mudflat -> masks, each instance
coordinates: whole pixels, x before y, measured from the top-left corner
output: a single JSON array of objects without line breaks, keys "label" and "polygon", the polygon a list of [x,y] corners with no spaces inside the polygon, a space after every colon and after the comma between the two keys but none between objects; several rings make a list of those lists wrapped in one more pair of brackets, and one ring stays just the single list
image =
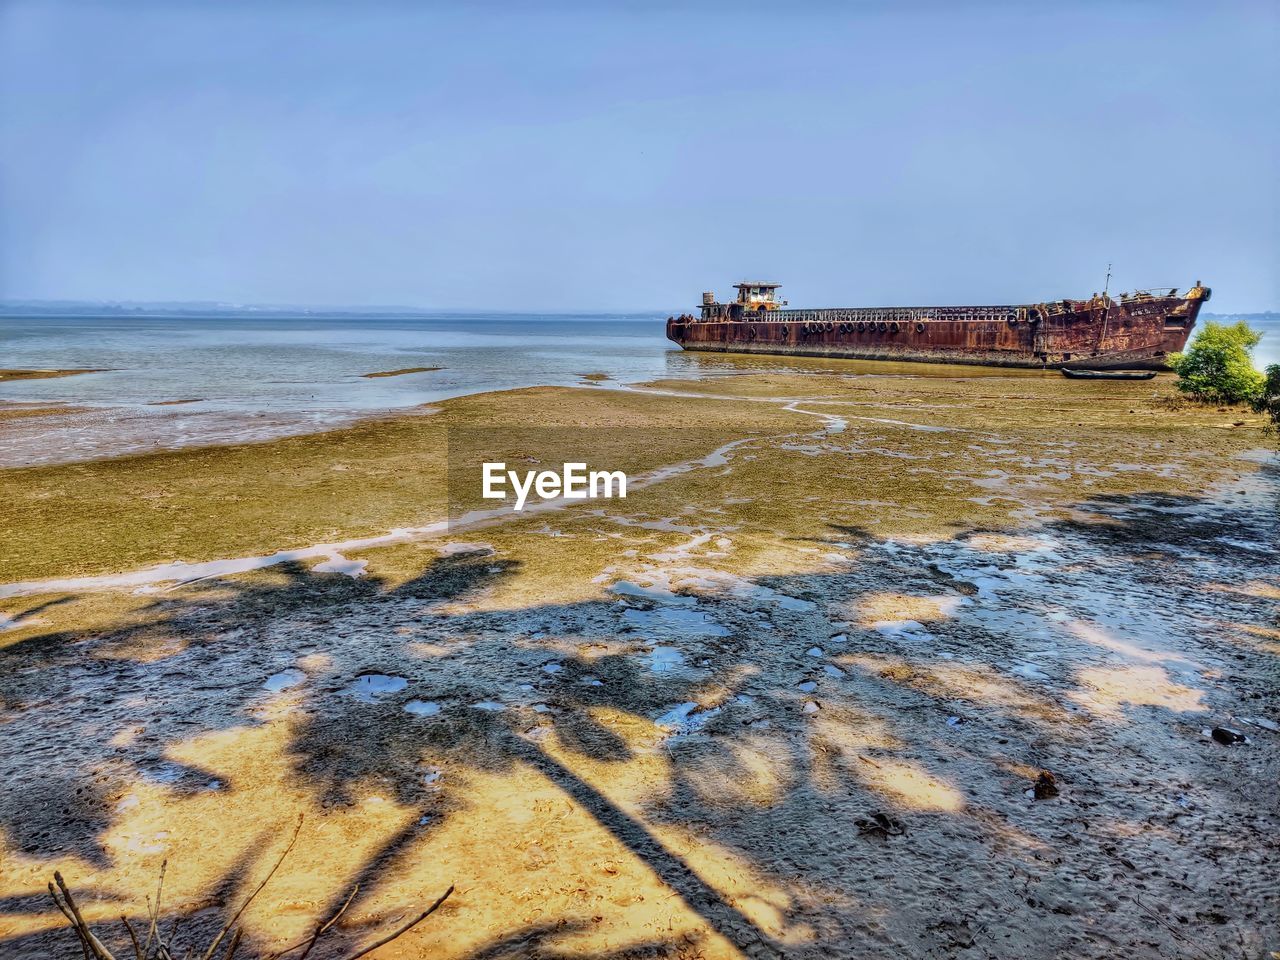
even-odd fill
[{"label": "mudflat", "polygon": [[66,377],[91,373],[104,372],[102,368],[35,369],[23,369],[5,368],[0,370],[0,382],[8,380],[24,380],[47,379]]},{"label": "mudflat", "polygon": [[51,406],[34,403],[13,403],[0,407],[0,421],[10,421],[42,417],[67,416],[86,412],[85,408],[77,408],[64,405]]},{"label": "mudflat", "polygon": [[[432,414],[372,420],[329,433],[2,472],[0,578],[0,780],[0,954],[35,957],[75,947],[43,889],[56,868],[78,892],[84,913],[118,943],[120,914],[139,920],[166,859],[165,901],[194,944],[269,868],[302,813],[297,848],[247,914],[246,956],[267,955],[304,937],[360,883],[332,943],[356,944],[423,908],[452,883],[456,891],[431,920],[380,950],[378,957],[617,957],[1258,956],[1278,942],[1274,871],[1280,836],[1280,698],[1273,683],[1280,650],[1280,464],[1256,417],[1176,402],[1168,378],[1123,384],[1022,376],[855,376],[818,363],[787,373],[760,372],[619,388],[538,388],[446,400]],[[512,464],[583,457],[638,478],[626,498],[446,524],[481,505],[450,468],[459,436]],[[195,565],[248,559],[257,566],[181,582]]]}]

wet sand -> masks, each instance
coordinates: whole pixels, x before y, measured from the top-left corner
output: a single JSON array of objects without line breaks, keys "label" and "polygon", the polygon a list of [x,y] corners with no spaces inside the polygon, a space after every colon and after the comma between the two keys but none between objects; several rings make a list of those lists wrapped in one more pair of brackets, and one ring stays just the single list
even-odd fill
[{"label": "wet sand", "polygon": [[14,403],[0,406],[0,421],[13,421],[44,417],[72,417],[82,415],[89,412],[83,408],[75,408],[64,405],[51,406],[34,403]]},{"label": "wet sand", "polygon": [[7,402],[0,405],[0,422],[10,421],[0,433],[0,470],[47,464],[68,464],[171,449],[182,449],[217,444],[240,444],[331,430],[367,418],[386,416],[386,411],[346,412],[263,412],[248,416],[239,411],[207,409],[204,401],[192,399],[178,402],[165,401],[141,406],[93,406],[28,404]]},{"label": "wet sand", "polygon": [[[354,948],[457,884],[441,912],[378,957],[789,957],[1258,956],[1275,945],[1280,701],[1273,682],[1280,649],[1280,465],[1254,419],[1172,401],[1168,379],[1126,385],[1008,377],[849,377],[834,367],[623,387],[545,388],[444,401],[434,415],[372,421],[314,436],[6,472],[1,640],[0,954],[37,957],[74,944],[41,891],[55,868],[84,893],[87,915],[141,917],[160,862],[169,858],[168,901],[191,933],[219,925],[221,909],[265,872],[300,811],[307,816],[297,850],[248,914],[247,957],[291,944],[359,882],[362,890],[334,934]],[[545,464],[590,437],[589,457],[649,478],[627,497],[442,528],[443,520],[481,505],[450,487],[444,457],[451,432],[482,430],[495,456],[523,456],[533,427],[553,432]],[[1028,795],[1041,769],[1053,772],[1060,794],[1039,801]],[[1206,733],[1219,725],[1241,730],[1248,742],[1225,747]]]}]

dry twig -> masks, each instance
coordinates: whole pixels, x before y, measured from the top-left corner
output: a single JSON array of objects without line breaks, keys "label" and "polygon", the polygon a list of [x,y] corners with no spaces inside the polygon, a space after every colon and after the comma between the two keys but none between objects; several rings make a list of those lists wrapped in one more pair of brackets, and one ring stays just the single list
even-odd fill
[{"label": "dry twig", "polygon": [[297,838],[303,822],[303,816],[300,814],[294,831],[287,846],[275,864],[257,887],[253,891],[231,918],[229,918],[202,956],[201,960],[210,960],[230,928],[238,921],[240,917],[256,897],[272,878],[278,869],[292,850]]},{"label": "dry twig", "polygon": [[[140,943],[136,931],[126,916],[119,917],[131,943],[135,960],[173,960],[172,945],[182,916],[174,916],[167,944],[160,930],[162,892],[167,865],[166,861],[161,864],[154,903],[147,897],[148,928],[145,941]],[[240,918],[273,877],[294,848],[304,819],[300,816],[287,846],[262,880],[220,929],[204,952],[199,955],[199,960],[211,960],[225,940],[226,946],[220,960],[233,960],[244,938],[244,927],[239,924]],[[54,882],[48,884],[49,895],[75,933],[85,960],[117,960],[114,956],[90,929],[60,873],[55,871]],[[309,937],[282,951],[270,955],[271,960],[276,960],[303,947],[297,960],[305,960],[322,936],[334,927],[353,902],[360,888],[357,883],[339,907],[319,922]],[[455,890],[451,886],[426,910],[386,936],[352,954],[347,960],[359,960],[403,935],[433,914]],[[198,951],[188,949],[184,956],[195,957]]]},{"label": "dry twig", "polygon": [[276,960],[301,947],[305,946],[305,950],[297,960],[304,960],[311,951],[322,934],[330,928],[341,916],[354,899],[360,889],[359,884],[356,884],[340,907],[327,918],[318,923],[315,930],[309,939],[303,940],[283,950],[273,954],[271,960]]},{"label": "dry twig", "polygon": [[454,885],[451,886],[423,913],[391,934],[384,938],[350,956],[347,960],[358,960],[382,946],[396,939],[435,912],[454,891]]}]

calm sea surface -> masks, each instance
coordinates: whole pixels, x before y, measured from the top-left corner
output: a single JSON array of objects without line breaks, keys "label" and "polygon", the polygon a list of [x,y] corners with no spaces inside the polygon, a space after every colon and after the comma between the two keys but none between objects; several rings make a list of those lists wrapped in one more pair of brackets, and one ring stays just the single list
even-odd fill
[{"label": "calm sea surface", "polygon": [[[0,467],[59,462],[193,444],[256,440],[338,426],[362,416],[403,409],[465,394],[530,386],[582,384],[581,374],[603,373],[618,382],[693,375],[686,358],[664,338],[663,316],[531,316],[491,315],[387,317],[291,317],[235,316],[125,317],[109,316],[0,318],[0,368],[104,368],[104,372],[51,379],[0,382],[0,406],[6,401],[70,404],[89,414],[12,420],[0,436]],[[441,367],[436,371],[377,378],[361,375],[412,367]]]},{"label": "calm sea surface", "polygon": [[[259,439],[326,428],[366,415],[411,407],[465,394],[530,386],[582,384],[582,374],[604,374],[617,383],[707,376],[751,369],[796,369],[815,363],[782,357],[737,358],[683,352],[665,339],[662,315],[442,315],[405,317],[76,317],[0,318],[0,368],[106,368],[104,372],[63,378],[0,383],[0,401],[69,404],[94,411],[91,416],[26,418],[10,422],[0,440],[0,466],[55,462],[194,443]],[[911,367],[909,371],[892,364],[859,364],[842,369],[863,374],[1010,375],[974,367]],[[1280,362],[1280,321],[1268,323],[1258,362]],[[412,367],[441,367],[437,371],[370,379],[363,374]]]},{"label": "calm sea surface", "polygon": [[[103,374],[0,384],[0,398],[112,405],[198,399],[208,409],[262,412],[341,410],[367,411],[408,406],[475,392],[544,384],[578,383],[580,374],[601,372],[624,382],[669,374],[662,319],[655,317],[530,317],[490,316],[389,318],[121,317],[0,319],[0,366],[14,368],[109,368]],[[362,378],[367,373],[430,365],[444,368],[436,372],[372,379]]]}]

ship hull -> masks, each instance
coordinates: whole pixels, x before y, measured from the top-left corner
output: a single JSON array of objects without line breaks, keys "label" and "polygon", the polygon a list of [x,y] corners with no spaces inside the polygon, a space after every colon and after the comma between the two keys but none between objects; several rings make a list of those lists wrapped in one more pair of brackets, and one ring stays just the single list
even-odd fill
[{"label": "ship hull", "polygon": [[1119,301],[1100,298],[1039,304],[968,307],[844,308],[812,310],[742,310],[737,303],[704,307],[704,317],[670,318],[667,323],[667,337],[687,350],[911,362],[950,363],[1029,368],[1126,369],[1167,369],[1167,356],[1183,349],[1208,290],[1201,297],[1151,296]]}]

